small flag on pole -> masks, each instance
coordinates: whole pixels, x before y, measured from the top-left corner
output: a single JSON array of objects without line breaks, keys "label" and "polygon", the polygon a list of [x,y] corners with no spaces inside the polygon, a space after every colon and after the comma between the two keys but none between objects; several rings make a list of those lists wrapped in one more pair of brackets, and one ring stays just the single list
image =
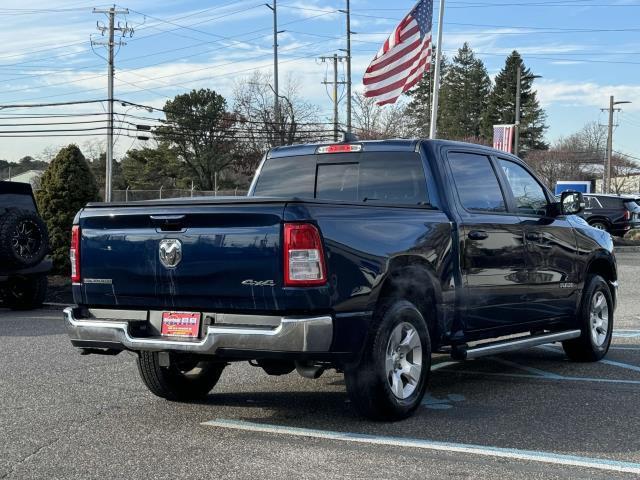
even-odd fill
[{"label": "small flag on pole", "polygon": [[493,125],[493,148],[509,153],[512,153],[513,149],[513,140],[515,125]]},{"label": "small flag on pole", "polygon": [[422,77],[424,72],[430,68],[430,63],[432,47],[432,26],[433,0],[420,0],[409,13],[402,20],[384,43],[367,69],[363,79],[366,97],[374,98],[378,105],[390,104],[395,103],[399,96],[414,86]]}]

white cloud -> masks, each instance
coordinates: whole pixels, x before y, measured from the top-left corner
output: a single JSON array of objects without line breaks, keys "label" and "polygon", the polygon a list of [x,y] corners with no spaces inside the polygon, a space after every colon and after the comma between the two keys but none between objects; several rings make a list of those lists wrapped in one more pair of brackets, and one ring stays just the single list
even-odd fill
[{"label": "white cloud", "polygon": [[631,101],[632,103],[624,106],[625,110],[640,110],[640,85],[605,85],[592,82],[585,82],[581,83],[562,81],[543,80],[536,84],[539,99],[543,106],[547,107],[551,105],[558,106],[574,106],[603,108],[608,106],[609,96],[612,95],[620,100]]},{"label": "white cloud", "polygon": [[327,5],[326,3],[317,1],[296,1],[298,2],[287,3],[280,6],[285,10],[277,9],[281,12],[286,10],[286,13],[307,19],[312,18],[325,21],[331,21],[335,20],[343,14],[336,11],[344,6]]}]

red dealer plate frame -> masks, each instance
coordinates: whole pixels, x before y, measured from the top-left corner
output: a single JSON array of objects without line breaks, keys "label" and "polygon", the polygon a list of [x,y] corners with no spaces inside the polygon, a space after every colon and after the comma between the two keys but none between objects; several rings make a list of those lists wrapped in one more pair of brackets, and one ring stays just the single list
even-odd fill
[{"label": "red dealer plate frame", "polygon": [[161,336],[168,336],[192,338],[196,338],[199,336],[201,319],[201,313],[197,312],[181,312],[167,311],[162,313]]}]

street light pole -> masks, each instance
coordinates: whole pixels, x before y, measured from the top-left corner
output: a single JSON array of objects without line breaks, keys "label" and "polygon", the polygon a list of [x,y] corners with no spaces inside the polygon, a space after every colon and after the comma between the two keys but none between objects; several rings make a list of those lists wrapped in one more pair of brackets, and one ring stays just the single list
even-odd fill
[{"label": "street light pole", "polygon": [[633,103],[629,101],[614,101],[614,96],[610,96],[610,101],[609,108],[604,110],[608,110],[608,129],[607,144],[606,161],[604,179],[603,193],[610,193],[611,189],[611,169],[613,148],[612,147],[613,123],[613,117],[615,108],[615,105]]},{"label": "street light pole", "polygon": [[521,98],[521,73],[522,69],[520,64],[517,68],[516,79],[516,92],[515,107],[515,111],[514,144],[513,152],[516,156],[518,155],[519,139],[520,122]]},{"label": "street light pole", "polygon": [[272,5],[265,4],[273,13],[273,60],[274,64],[273,68],[274,76],[274,115],[275,131],[278,132],[278,136],[281,144],[282,142],[280,114],[279,93],[279,83],[278,60],[278,35],[280,32],[278,31],[277,14],[277,0],[272,0]]}]

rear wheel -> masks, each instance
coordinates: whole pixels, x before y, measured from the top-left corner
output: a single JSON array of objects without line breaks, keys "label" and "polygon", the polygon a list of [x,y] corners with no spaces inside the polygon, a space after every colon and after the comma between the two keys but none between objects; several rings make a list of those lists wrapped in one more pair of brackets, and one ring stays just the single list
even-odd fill
[{"label": "rear wheel", "polygon": [[5,302],[8,307],[15,310],[27,310],[37,308],[41,306],[45,300],[47,288],[47,279],[46,275],[37,275],[39,276],[21,277],[17,277],[9,280],[5,294]]},{"label": "rear wheel", "polygon": [[366,417],[378,420],[397,420],[408,417],[420,404],[424,395],[428,381],[431,362],[431,347],[429,334],[425,320],[415,305],[405,300],[396,300],[386,304],[380,309],[376,331],[370,336],[359,363],[345,368],[345,377],[348,393],[355,408]]},{"label": "rear wheel", "polygon": [[590,223],[591,226],[599,230],[607,231],[609,230],[608,226],[605,222],[599,221],[595,221]]},{"label": "rear wheel", "polygon": [[594,362],[603,358],[608,351],[611,341],[613,326],[613,303],[611,293],[606,281],[598,275],[589,275],[585,282],[585,287],[578,316],[581,330],[581,337],[563,342],[563,347],[568,357],[573,361],[586,362]]},{"label": "rear wheel", "polygon": [[141,378],[149,390],[156,396],[174,401],[192,401],[205,398],[218,381],[226,364],[209,361],[201,361],[185,355],[169,353],[169,366],[161,366],[160,352],[141,351],[138,357],[138,367]]}]

